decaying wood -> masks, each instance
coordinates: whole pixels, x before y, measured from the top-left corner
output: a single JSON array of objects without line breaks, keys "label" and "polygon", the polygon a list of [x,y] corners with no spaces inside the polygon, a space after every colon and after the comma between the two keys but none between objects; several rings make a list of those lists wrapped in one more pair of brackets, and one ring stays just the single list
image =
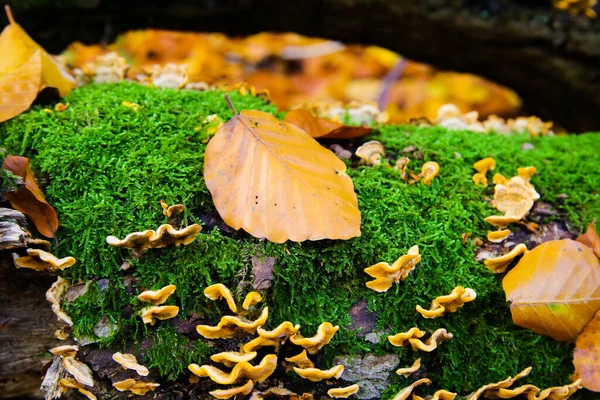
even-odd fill
[{"label": "decaying wood", "polygon": [[27,224],[25,215],[18,211],[6,208],[0,208],[0,250],[4,250],[18,248],[26,246],[27,239],[29,236],[26,229]]}]

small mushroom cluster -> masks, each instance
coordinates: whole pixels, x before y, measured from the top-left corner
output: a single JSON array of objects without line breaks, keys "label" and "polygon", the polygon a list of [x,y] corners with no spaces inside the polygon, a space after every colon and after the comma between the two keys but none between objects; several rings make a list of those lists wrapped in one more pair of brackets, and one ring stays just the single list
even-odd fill
[{"label": "small mushroom cluster", "polygon": [[[277,352],[280,346],[288,341],[302,349],[299,354],[285,359],[296,373],[303,378],[315,382],[340,377],[345,367],[338,365],[327,370],[317,369],[307,354],[315,354],[330,341],[339,328],[328,322],[321,323],[315,336],[306,338],[299,333],[300,326],[285,321],[270,331],[261,328],[268,320],[268,308],[264,308],[255,320],[248,320],[243,315],[251,311],[254,305],[262,301],[262,296],[257,292],[250,292],[245,298],[240,311],[230,290],[222,284],[208,286],[204,291],[205,296],[212,300],[224,299],[228,307],[236,316],[228,315],[222,316],[218,326],[198,325],[196,328],[198,333],[208,339],[218,339],[231,338],[238,334],[257,334],[257,337],[242,345],[239,352],[232,351],[218,353],[211,356],[212,361],[231,369],[228,372],[211,365],[190,364],[188,368],[197,377],[208,377],[219,385],[231,385],[246,379],[244,384],[210,392],[215,398],[226,399],[239,394],[249,394],[253,389],[254,382],[264,382],[277,368],[278,358],[277,354],[267,354],[256,366],[250,363],[258,355],[257,350],[264,347],[273,347]],[[331,389],[331,396],[346,397],[358,390],[358,385],[348,387]]]},{"label": "small mushroom cluster", "polygon": [[108,236],[106,239],[107,243],[116,247],[123,247],[134,250],[134,252],[138,254],[148,249],[155,248],[162,248],[173,245],[175,246],[188,245],[193,242],[197,235],[201,232],[202,228],[199,224],[194,224],[178,230],[169,224],[162,224],[156,231],[152,230],[131,233],[121,240],[114,236]]},{"label": "small mushroom cluster", "polygon": [[479,121],[479,115],[477,111],[473,111],[463,114],[457,106],[453,104],[445,104],[438,109],[436,121],[436,125],[444,127],[451,130],[467,130],[477,132],[493,132],[501,134],[522,133],[527,133],[532,136],[547,135],[552,135],[552,122],[544,122],[539,118],[534,116],[526,117],[520,117],[506,120],[495,115],[490,115],[485,121]]},{"label": "small mushroom cluster", "polygon": [[125,79],[126,72],[129,67],[125,59],[117,54],[116,52],[109,52],[96,58],[94,62],[86,64],[83,69],[85,76],[90,77],[96,83],[114,83],[119,82]]},{"label": "small mushroom cluster", "polygon": [[[368,165],[377,165],[381,164],[386,154],[384,146],[379,142],[374,140],[365,143],[357,148],[355,154],[364,163]],[[431,161],[424,163],[421,168],[421,172],[417,174],[411,172],[409,177],[413,178],[408,182],[412,184],[418,181],[422,181],[426,185],[431,185],[432,181],[439,173],[440,168],[438,163]],[[407,171],[407,167],[410,160],[408,157],[400,157],[396,162],[394,169],[400,172],[400,176],[403,181],[407,179],[409,175]]]}]

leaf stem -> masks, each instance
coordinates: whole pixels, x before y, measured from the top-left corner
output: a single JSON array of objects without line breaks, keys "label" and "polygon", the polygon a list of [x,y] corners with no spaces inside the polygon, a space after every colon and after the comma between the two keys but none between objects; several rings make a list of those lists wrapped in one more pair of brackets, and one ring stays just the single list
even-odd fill
[{"label": "leaf stem", "polygon": [[230,108],[234,113],[235,117],[236,115],[237,117],[238,113],[233,104],[227,92],[224,96]]},{"label": "leaf stem", "polygon": [[13,17],[12,12],[9,5],[7,5],[9,4],[5,5],[5,11],[8,18],[9,22],[11,25],[16,24],[16,23]]}]

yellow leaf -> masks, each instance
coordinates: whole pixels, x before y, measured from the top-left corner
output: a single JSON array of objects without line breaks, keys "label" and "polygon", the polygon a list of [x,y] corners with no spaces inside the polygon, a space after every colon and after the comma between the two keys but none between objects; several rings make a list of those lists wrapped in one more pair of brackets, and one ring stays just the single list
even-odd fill
[{"label": "yellow leaf", "polygon": [[68,94],[75,86],[75,81],[73,77],[38,44],[26,33],[20,25],[15,22],[8,6],[5,6],[6,12],[9,19],[10,23],[2,32],[0,36],[0,65],[0,76],[4,76],[7,73],[18,68],[31,58],[36,51],[40,51],[41,65],[41,82],[44,86],[57,88],[61,96]]},{"label": "yellow leaf", "polygon": [[513,320],[515,324],[532,330],[537,333],[549,336],[559,341],[570,341],[576,338],[600,308],[600,261],[589,247],[575,241],[567,239],[545,242],[524,255],[519,262],[505,277],[502,284],[510,307]]},{"label": "yellow leaf", "polygon": [[228,225],[236,229],[242,228],[255,237],[266,238],[272,242],[281,243],[287,240],[298,241],[328,239],[347,239],[360,236],[360,214],[352,182],[345,172],[345,164],[302,130],[293,125],[278,120],[270,114],[253,110],[245,110],[237,114],[221,128],[211,140],[206,148],[204,177],[219,214]]},{"label": "yellow leaf", "polygon": [[35,99],[38,93],[41,81],[41,63],[40,52],[36,51],[26,62],[10,72],[5,74],[0,74],[0,122],[3,122],[20,114],[29,108]]}]

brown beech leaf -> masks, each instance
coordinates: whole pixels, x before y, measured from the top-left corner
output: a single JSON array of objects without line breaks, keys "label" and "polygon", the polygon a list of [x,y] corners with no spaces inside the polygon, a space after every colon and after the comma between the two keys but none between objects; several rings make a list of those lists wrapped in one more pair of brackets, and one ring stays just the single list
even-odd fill
[{"label": "brown beech leaf", "polygon": [[41,63],[40,52],[36,51],[25,63],[10,72],[4,74],[0,74],[0,122],[10,119],[20,114],[29,108],[37,96],[41,82]]},{"label": "brown beech leaf", "polygon": [[589,247],[570,239],[545,242],[523,256],[519,262],[505,277],[502,283],[511,312],[515,324],[530,329],[539,334],[547,335],[559,341],[570,341],[576,338],[600,308],[600,261]]},{"label": "brown beech leaf", "polygon": [[228,225],[236,229],[242,228],[254,236],[278,243],[288,240],[296,241],[328,239],[349,239],[360,235],[360,213],[352,182],[346,171],[345,164],[298,127],[278,120],[270,114],[254,110],[244,110],[226,123],[210,141],[206,149],[204,174],[206,183],[219,214]]},{"label": "brown beech leaf", "polygon": [[600,258],[600,237],[594,227],[596,220],[595,218],[589,225],[585,233],[579,236],[576,240],[588,246],[593,249],[595,254]]},{"label": "brown beech leaf", "polygon": [[307,110],[297,109],[287,113],[284,121],[296,126],[302,129],[314,138],[327,139],[350,139],[366,135],[372,132],[372,128],[357,126],[347,126],[328,119],[316,117]]},{"label": "brown beech leaf", "polygon": [[571,378],[574,382],[578,379],[582,379],[582,386],[589,390],[600,392],[600,311],[598,311],[595,316],[584,329],[577,339],[573,357],[575,372]]},{"label": "brown beech leaf", "polygon": [[3,168],[22,178],[25,182],[25,186],[20,188],[17,192],[6,193],[6,196],[12,207],[30,217],[39,232],[43,235],[50,238],[54,237],[58,226],[58,218],[54,208],[47,203],[35,180],[33,173],[29,166],[29,159],[25,157],[8,155],[1,166]]}]

